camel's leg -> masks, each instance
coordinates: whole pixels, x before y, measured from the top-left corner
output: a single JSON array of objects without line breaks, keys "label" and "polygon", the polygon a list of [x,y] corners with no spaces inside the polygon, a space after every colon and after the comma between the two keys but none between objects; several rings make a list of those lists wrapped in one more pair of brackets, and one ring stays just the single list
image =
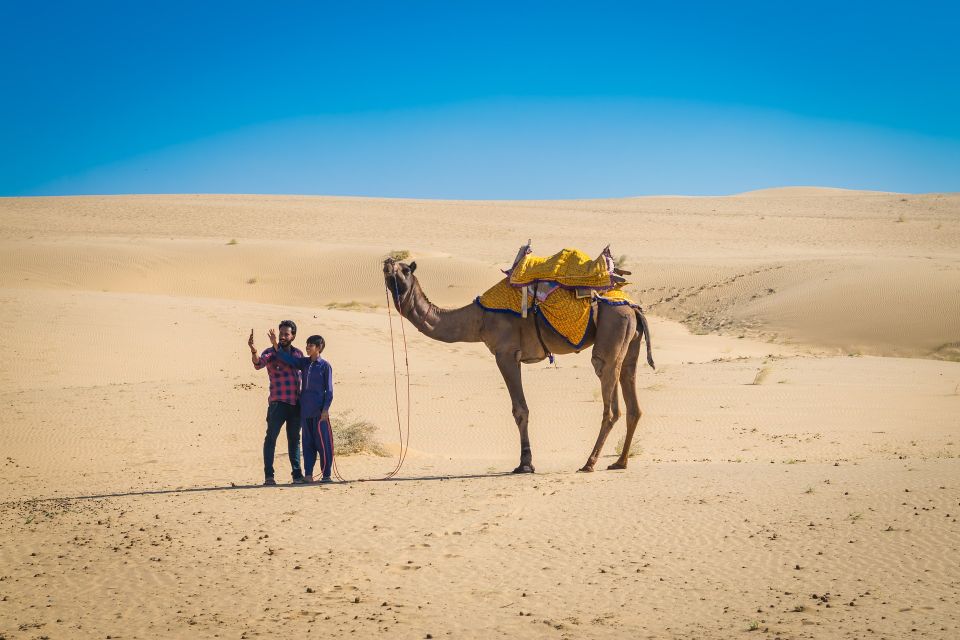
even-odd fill
[{"label": "camel's leg", "polygon": [[510,394],[512,405],[512,412],[520,433],[521,455],[519,466],[512,471],[516,473],[533,473],[535,469],[532,464],[532,453],[528,433],[528,420],[529,412],[525,399],[522,386],[520,362],[515,352],[506,353],[502,352],[496,354],[496,361]]},{"label": "camel's leg", "polygon": [[614,404],[617,394],[616,386],[618,373],[615,361],[610,363],[598,359],[594,356],[593,362],[598,376],[601,382],[601,392],[604,404],[604,410],[599,434],[594,447],[586,463],[579,471],[584,472],[592,472],[609,433],[613,426],[617,415],[614,411]]},{"label": "camel's leg", "polygon": [[617,386],[622,363],[627,350],[628,335],[635,334],[635,323],[622,316],[609,319],[622,321],[598,324],[597,339],[593,350],[592,363],[601,383],[601,392],[604,408],[600,431],[594,447],[586,463],[579,471],[592,472],[608,435],[619,415]]},{"label": "camel's leg", "polygon": [[608,467],[608,469],[626,469],[632,439],[642,413],[639,403],[636,390],[636,373],[642,339],[639,335],[630,342],[620,373],[620,385],[622,389],[626,412],[626,433],[622,452],[619,459]]},{"label": "camel's leg", "polygon": [[619,397],[620,395],[618,386],[614,385],[614,392],[611,405],[612,413],[612,424],[616,424],[621,416],[620,405],[620,401]]}]

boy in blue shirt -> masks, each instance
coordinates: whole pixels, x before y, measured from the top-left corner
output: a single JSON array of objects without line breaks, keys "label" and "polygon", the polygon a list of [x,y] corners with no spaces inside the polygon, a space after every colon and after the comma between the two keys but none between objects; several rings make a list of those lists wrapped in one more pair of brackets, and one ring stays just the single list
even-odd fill
[{"label": "boy in blue shirt", "polygon": [[[311,335],[306,342],[306,357],[296,357],[278,349],[275,356],[301,371],[300,409],[305,482],[312,483],[314,466],[319,456],[322,475],[321,483],[330,483],[334,455],[332,431],[329,418],[329,410],[333,397],[332,369],[329,363],[320,356],[325,347],[325,340],[320,335]],[[277,347],[277,339],[275,331],[271,329],[269,335],[272,344]]]}]

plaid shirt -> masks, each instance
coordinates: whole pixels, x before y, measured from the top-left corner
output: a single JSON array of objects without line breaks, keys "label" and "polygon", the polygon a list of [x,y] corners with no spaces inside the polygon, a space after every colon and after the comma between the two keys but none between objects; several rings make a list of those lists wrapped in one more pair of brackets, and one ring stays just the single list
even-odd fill
[{"label": "plaid shirt", "polygon": [[[300,382],[301,375],[299,369],[287,364],[278,358],[274,348],[270,347],[263,351],[259,358],[259,364],[254,366],[257,370],[267,367],[270,384],[269,402],[277,401],[292,405],[297,405],[299,400]],[[294,357],[299,358],[304,357],[300,350],[291,346],[289,353]]]}]

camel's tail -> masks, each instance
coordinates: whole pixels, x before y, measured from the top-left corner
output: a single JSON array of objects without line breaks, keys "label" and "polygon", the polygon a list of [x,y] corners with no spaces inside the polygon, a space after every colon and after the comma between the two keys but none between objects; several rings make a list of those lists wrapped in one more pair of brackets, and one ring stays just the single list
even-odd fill
[{"label": "camel's tail", "polygon": [[644,314],[642,308],[636,306],[635,310],[642,329],[642,336],[646,343],[647,361],[651,368],[656,369],[652,355],[652,348],[650,338],[649,326]]}]

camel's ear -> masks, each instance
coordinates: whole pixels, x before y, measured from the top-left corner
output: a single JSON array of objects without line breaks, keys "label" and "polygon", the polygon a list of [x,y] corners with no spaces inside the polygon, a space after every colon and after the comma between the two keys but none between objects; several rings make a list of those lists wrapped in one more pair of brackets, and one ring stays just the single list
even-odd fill
[{"label": "camel's ear", "polygon": [[415,261],[409,265],[411,275],[416,270],[417,266],[417,265]]}]

